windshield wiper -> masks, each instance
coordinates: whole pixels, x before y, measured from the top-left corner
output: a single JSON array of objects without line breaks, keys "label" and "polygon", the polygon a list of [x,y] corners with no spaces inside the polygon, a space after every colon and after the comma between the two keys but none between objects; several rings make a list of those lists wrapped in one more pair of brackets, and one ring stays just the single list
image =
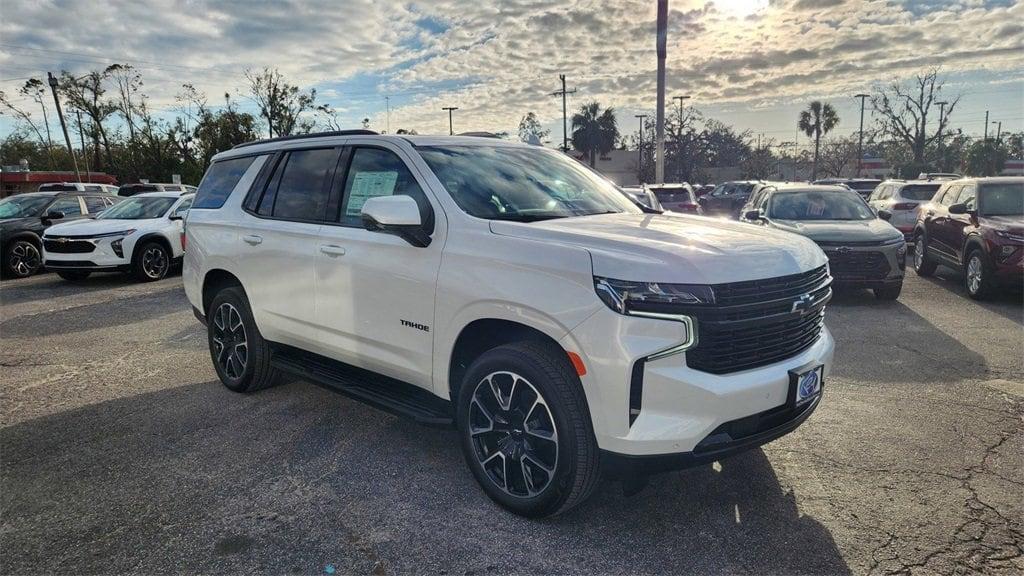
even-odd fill
[{"label": "windshield wiper", "polygon": [[495,220],[522,222],[532,222],[564,218],[568,216],[563,215],[541,214],[532,215],[530,214],[499,214],[497,215],[489,216],[488,219]]}]

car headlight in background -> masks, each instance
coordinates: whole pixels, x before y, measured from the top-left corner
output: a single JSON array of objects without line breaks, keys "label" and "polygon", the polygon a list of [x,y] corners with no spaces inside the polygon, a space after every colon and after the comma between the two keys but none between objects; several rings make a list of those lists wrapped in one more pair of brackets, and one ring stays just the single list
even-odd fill
[{"label": "car headlight in background", "polygon": [[111,248],[118,258],[123,258],[123,239],[137,230],[134,229],[127,230],[99,235],[95,238],[116,237],[118,238],[111,242]]}]

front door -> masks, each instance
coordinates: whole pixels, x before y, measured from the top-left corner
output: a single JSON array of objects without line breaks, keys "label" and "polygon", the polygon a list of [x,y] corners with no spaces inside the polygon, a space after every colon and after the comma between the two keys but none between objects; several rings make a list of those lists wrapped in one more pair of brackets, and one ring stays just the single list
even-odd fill
[{"label": "front door", "polygon": [[[401,149],[380,143],[369,146],[353,145],[343,157],[335,183],[340,194],[339,210],[334,222],[322,228],[316,254],[317,299],[316,314],[323,331],[322,352],[339,360],[426,388],[431,388],[435,292],[442,251],[445,219],[442,211],[432,202]],[[431,230],[432,242],[426,247],[417,247],[394,235],[363,229],[359,212],[367,198],[384,195],[409,195],[420,205],[421,218]]]}]

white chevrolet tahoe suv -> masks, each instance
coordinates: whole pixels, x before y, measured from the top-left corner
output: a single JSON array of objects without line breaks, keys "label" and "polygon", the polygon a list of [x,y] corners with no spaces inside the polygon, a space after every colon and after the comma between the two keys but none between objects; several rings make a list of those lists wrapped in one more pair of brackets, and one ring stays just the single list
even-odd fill
[{"label": "white chevrolet tahoe suv", "polygon": [[186,219],[185,290],[198,318],[207,325],[210,351],[217,374],[230,390],[249,393],[275,383],[282,373],[319,383],[375,406],[430,424],[456,427],[469,468],[490,498],[518,514],[541,517],[570,509],[590,495],[601,473],[631,484],[651,473],[709,462],[768,442],[797,428],[817,408],[833,355],[833,341],[822,320],[831,292],[826,256],[813,242],[797,235],[696,216],[654,213],[630,202],[608,181],[558,151],[487,138],[377,135],[368,131],[347,131],[248,143],[215,156]]}]

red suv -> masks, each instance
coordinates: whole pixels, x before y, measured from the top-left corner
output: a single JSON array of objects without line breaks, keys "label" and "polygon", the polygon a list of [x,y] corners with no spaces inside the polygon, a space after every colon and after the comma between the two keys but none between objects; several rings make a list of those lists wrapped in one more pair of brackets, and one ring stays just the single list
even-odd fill
[{"label": "red suv", "polygon": [[919,276],[930,276],[939,264],[963,271],[966,291],[971,298],[980,299],[990,295],[1000,286],[1020,288],[1024,279],[1024,177],[995,177],[960,179],[943,183],[930,202],[920,207],[914,231],[915,248],[914,267]]}]

